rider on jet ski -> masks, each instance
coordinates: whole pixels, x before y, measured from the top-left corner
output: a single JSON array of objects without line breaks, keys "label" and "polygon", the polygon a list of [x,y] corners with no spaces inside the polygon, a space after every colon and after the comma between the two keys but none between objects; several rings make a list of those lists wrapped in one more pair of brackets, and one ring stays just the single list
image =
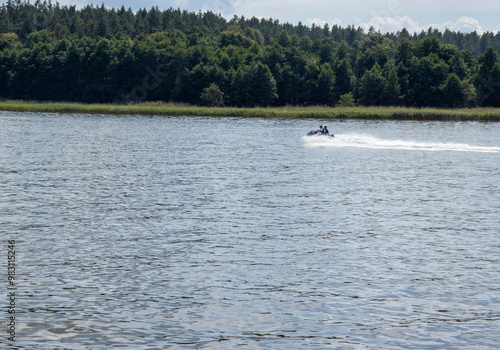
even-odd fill
[{"label": "rider on jet ski", "polygon": [[328,129],[326,125],[324,127],[320,125],[319,131],[318,129],[316,132],[318,134],[322,134],[329,135],[329,133]]}]

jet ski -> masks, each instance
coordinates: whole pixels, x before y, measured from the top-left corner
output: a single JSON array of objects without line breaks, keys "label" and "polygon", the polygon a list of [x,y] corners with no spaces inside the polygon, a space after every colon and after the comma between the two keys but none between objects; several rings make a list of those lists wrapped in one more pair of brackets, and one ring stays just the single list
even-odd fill
[{"label": "jet ski", "polygon": [[305,135],[308,136],[317,136],[332,137],[336,137],[332,134],[326,133],[322,133],[316,130],[311,130],[310,132]]}]

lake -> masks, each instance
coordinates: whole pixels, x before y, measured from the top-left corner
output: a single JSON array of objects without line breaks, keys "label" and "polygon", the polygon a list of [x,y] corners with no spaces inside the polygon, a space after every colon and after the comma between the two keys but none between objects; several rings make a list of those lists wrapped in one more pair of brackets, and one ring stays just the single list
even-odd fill
[{"label": "lake", "polygon": [[[8,340],[8,313],[4,313],[0,345],[20,349],[86,349],[111,348],[136,349],[497,349],[500,342],[500,123],[332,120],[326,123],[336,138],[303,136],[324,120],[301,120],[44,114],[0,112],[0,231],[3,242],[1,291],[7,289],[7,240],[15,240],[16,261],[15,344]],[[5,291],[0,306],[6,311],[9,300]]]}]

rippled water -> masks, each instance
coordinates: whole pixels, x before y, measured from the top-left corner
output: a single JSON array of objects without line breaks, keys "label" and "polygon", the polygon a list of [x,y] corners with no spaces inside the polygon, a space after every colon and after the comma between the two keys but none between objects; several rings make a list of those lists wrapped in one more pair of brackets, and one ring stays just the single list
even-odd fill
[{"label": "rippled water", "polygon": [[150,349],[233,349],[237,348],[308,349],[496,349],[500,341],[500,238],[500,123],[329,121],[335,139],[302,136],[324,121],[33,114],[0,112],[0,230],[3,240],[16,239],[18,285],[16,344],[8,343],[5,330],[0,333],[0,344],[24,349],[90,349],[107,348]]}]

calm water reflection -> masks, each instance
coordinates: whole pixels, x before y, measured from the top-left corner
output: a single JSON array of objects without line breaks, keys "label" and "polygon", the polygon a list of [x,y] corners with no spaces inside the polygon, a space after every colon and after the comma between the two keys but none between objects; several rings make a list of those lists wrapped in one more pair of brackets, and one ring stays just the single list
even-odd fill
[{"label": "calm water reflection", "polygon": [[[500,210],[500,123],[464,123],[331,121],[328,128],[338,136],[333,140],[302,137],[324,121],[28,114],[0,112],[0,232],[4,240],[16,239],[18,255],[17,347],[21,349],[92,349],[110,347],[137,349],[229,349],[240,348],[318,349],[329,348],[362,349],[495,349],[500,342],[499,214]],[[0,343],[9,345],[4,331]]]}]

